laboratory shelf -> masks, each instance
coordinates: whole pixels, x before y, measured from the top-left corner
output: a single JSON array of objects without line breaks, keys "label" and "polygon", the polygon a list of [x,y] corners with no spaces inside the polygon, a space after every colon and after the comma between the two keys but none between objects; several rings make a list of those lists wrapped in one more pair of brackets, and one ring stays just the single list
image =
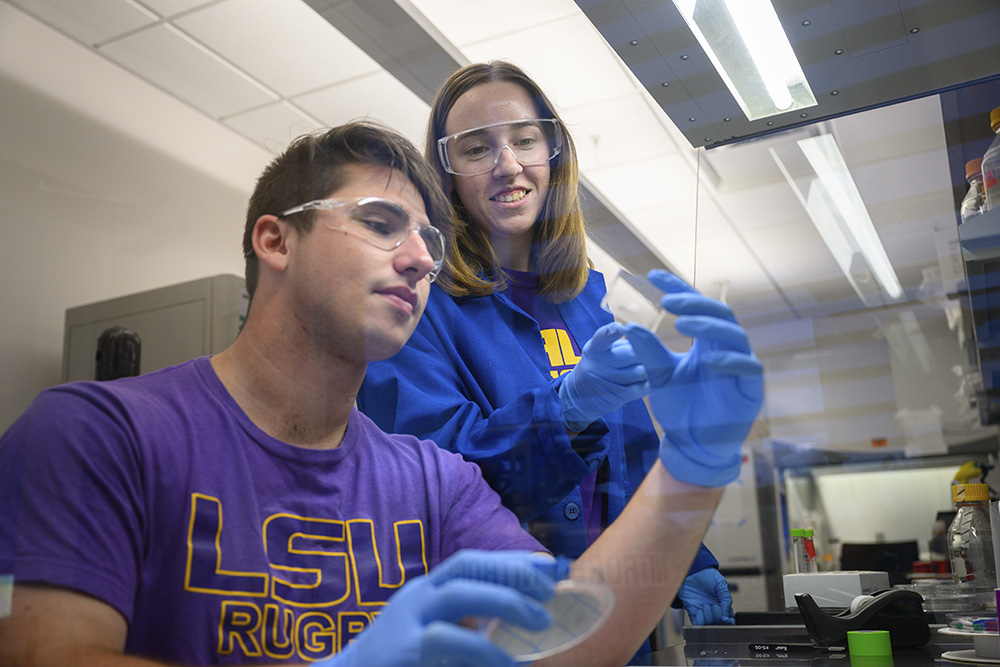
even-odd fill
[{"label": "laboratory shelf", "polygon": [[993,209],[973,218],[959,226],[959,236],[965,261],[982,261],[1000,257],[1000,209]]}]

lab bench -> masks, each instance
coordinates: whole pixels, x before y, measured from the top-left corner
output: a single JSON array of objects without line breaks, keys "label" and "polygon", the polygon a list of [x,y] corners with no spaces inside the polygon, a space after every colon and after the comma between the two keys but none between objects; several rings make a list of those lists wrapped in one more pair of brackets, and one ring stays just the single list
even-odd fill
[{"label": "lab bench", "polygon": [[[720,666],[770,667],[780,665],[791,667],[932,667],[944,667],[961,664],[942,658],[943,654],[958,651],[970,651],[975,646],[971,638],[943,634],[937,631],[945,626],[935,614],[929,614],[930,640],[922,646],[914,648],[894,648],[891,659],[879,658],[856,659],[853,664],[847,646],[828,649],[814,647],[804,626],[800,623],[782,623],[748,624],[741,621],[755,618],[737,613],[737,625],[687,626],[683,629],[683,643],[655,651],[644,661],[633,661],[631,665]],[[788,618],[794,618],[794,613],[789,613]],[[999,660],[990,664],[1000,664]]]}]

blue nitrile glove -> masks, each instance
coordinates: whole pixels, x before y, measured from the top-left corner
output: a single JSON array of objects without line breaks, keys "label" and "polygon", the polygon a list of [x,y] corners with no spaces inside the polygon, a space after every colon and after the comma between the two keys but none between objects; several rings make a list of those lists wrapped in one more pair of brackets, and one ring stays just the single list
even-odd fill
[{"label": "blue nitrile glove", "polygon": [[726,580],[717,568],[707,568],[686,577],[678,592],[678,596],[693,625],[735,624],[732,599]]},{"label": "blue nitrile glove", "polygon": [[522,551],[491,551],[463,550],[444,561],[428,575],[410,581],[393,595],[375,621],[337,654],[327,659],[312,664],[316,667],[409,667],[438,665],[510,667],[514,664],[512,658],[480,633],[460,626],[456,622],[469,616],[494,617],[534,630],[540,630],[551,622],[550,614],[538,601],[546,601],[554,595],[555,582],[568,574],[568,560],[551,558]]},{"label": "blue nitrile glove", "polygon": [[570,431],[579,432],[601,416],[647,394],[649,390],[645,370],[636,357],[629,342],[621,337],[625,327],[616,321],[599,328],[581,350],[580,360],[573,369],[564,375],[559,390],[564,424]]},{"label": "blue nitrile glove", "polygon": [[762,364],[752,353],[746,333],[738,324],[728,306],[701,294],[677,276],[659,269],[649,272],[649,281],[667,293],[661,300],[662,307],[678,316],[675,326],[679,333],[695,338],[691,348],[682,355],[666,348],[654,333],[631,322],[626,328],[626,336],[645,367],[652,389],[649,396],[651,409],[664,431],[659,450],[660,459],[674,478],[684,482],[713,487],[726,485],[738,477],[742,460],[741,447],[762,405],[763,393]]}]

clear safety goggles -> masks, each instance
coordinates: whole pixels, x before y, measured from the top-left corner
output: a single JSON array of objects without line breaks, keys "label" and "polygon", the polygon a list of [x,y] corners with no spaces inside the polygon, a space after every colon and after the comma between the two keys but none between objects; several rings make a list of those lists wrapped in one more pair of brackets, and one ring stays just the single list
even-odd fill
[{"label": "clear safety goggles", "polygon": [[345,199],[324,199],[314,200],[288,209],[277,216],[283,218],[300,212],[314,210],[328,211],[346,207],[346,215],[334,219],[326,218],[323,222],[328,229],[343,231],[363,240],[383,250],[391,251],[405,243],[411,234],[418,234],[434,263],[433,268],[428,275],[431,282],[435,280],[443,264],[445,253],[445,240],[441,231],[431,225],[423,225],[411,220],[405,209],[395,202],[378,197],[364,197]]},{"label": "clear safety goggles", "polygon": [[561,126],[555,118],[497,122],[439,138],[437,144],[440,161],[446,172],[457,175],[478,175],[492,170],[498,162],[502,151],[506,148],[522,166],[535,166],[544,164],[559,154],[562,148],[563,138]]}]

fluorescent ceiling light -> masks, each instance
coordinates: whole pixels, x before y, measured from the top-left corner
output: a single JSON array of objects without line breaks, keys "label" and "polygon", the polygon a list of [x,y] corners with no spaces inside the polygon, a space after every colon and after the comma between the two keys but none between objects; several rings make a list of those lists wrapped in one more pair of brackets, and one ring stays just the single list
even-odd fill
[{"label": "fluorescent ceiling light", "polygon": [[801,203],[843,272],[866,306],[882,305],[886,302],[902,299],[903,290],[879,238],[874,225],[832,134],[824,134],[802,139],[796,142],[815,174],[808,182],[807,193],[803,193],[774,149],[769,147],[770,153]]},{"label": "fluorescent ceiling light", "polygon": [[769,0],[672,0],[749,120],[755,120],[797,109],[815,106],[817,102],[778,18]]}]

